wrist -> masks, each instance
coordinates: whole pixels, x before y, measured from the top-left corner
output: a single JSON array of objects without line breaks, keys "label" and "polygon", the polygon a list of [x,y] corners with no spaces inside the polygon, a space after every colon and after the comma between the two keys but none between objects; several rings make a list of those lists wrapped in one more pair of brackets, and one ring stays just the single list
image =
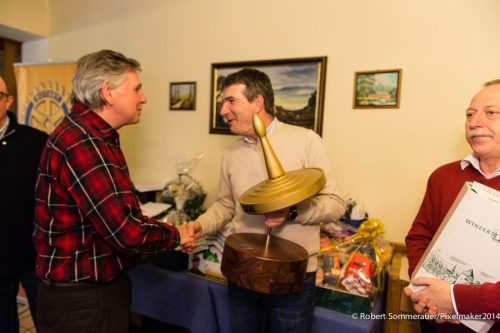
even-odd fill
[{"label": "wrist", "polygon": [[297,205],[294,205],[290,207],[290,209],[288,219],[290,221],[295,221],[296,217],[298,216]]}]

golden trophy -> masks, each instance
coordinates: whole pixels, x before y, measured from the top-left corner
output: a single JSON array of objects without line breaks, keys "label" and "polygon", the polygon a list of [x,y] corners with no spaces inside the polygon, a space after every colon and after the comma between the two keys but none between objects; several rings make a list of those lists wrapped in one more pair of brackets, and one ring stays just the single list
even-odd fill
[{"label": "golden trophy", "polygon": [[[304,284],[309,254],[302,246],[282,238],[270,235],[272,230],[268,228],[267,234],[237,233],[228,236],[225,241],[221,266],[221,271],[228,280],[237,285],[247,289],[268,294],[286,294],[300,291]],[[253,114],[253,127],[261,142],[269,178],[249,189],[240,196],[239,202],[244,212],[255,215],[273,212],[292,206],[316,194],[324,187],[326,180],[323,170],[319,168],[305,168],[285,173],[267,138],[265,125],[258,115]]]}]

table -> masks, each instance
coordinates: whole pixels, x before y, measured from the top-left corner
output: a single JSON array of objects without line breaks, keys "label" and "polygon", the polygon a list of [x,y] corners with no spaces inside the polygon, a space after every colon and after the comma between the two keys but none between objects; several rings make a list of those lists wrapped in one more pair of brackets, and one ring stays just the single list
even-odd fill
[{"label": "table", "polygon": [[[137,265],[129,274],[132,281],[132,311],[152,318],[161,321],[187,328],[193,333],[229,333],[229,304],[227,290],[225,285],[205,279],[189,275],[187,271],[179,272],[174,272],[158,267],[148,262]],[[342,333],[346,332],[359,333],[382,333],[383,325],[383,320],[353,320],[350,315],[315,306],[313,324],[313,333]],[[378,298],[371,313],[382,315],[385,311],[385,295]]]}]

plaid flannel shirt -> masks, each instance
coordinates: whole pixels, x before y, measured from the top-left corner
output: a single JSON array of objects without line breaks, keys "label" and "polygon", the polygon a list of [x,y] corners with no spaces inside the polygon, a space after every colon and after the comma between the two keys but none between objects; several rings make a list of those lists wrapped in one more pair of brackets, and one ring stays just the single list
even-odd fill
[{"label": "plaid flannel shirt", "polygon": [[179,234],[174,227],[143,215],[139,205],[123,154],[119,145],[119,134],[97,114],[81,104],[75,103],[71,113],[67,115],[50,136],[42,155],[37,178],[35,220],[33,234],[35,247],[37,251],[37,273],[39,277],[58,282],[71,282],[84,281],[107,282],[112,280],[135,265],[142,255],[173,249],[179,244]]}]

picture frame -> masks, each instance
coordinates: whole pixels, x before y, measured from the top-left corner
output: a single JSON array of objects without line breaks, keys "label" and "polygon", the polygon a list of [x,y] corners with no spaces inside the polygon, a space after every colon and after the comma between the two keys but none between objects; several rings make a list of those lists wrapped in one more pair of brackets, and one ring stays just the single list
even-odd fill
[{"label": "picture frame", "polygon": [[327,57],[317,57],[239,62],[219,63],[212,63],[212,77],[210,123],[209,134],[227,134],[232,135],[228,126],[224,122],[219,112],[222,105],[222,96],[221,85],[225,77],[244,68],[254,68],[265,72],[270,78],[275,95],[275,116],[282,122],[300,126],[313,130],[321,136],[322,135],[323,111],[325,89]]},{"label": "picture frame", "polygon": [[394,69],[392,70],[382,70],[355,72],[354,83],[353,104],[353,108],[400,108],[402,69]]},{"label": "picture frame", "polygon": [[196,82],[170,82],[170,91],[169,110],[174,111],[191,111],[196,110]]}]

